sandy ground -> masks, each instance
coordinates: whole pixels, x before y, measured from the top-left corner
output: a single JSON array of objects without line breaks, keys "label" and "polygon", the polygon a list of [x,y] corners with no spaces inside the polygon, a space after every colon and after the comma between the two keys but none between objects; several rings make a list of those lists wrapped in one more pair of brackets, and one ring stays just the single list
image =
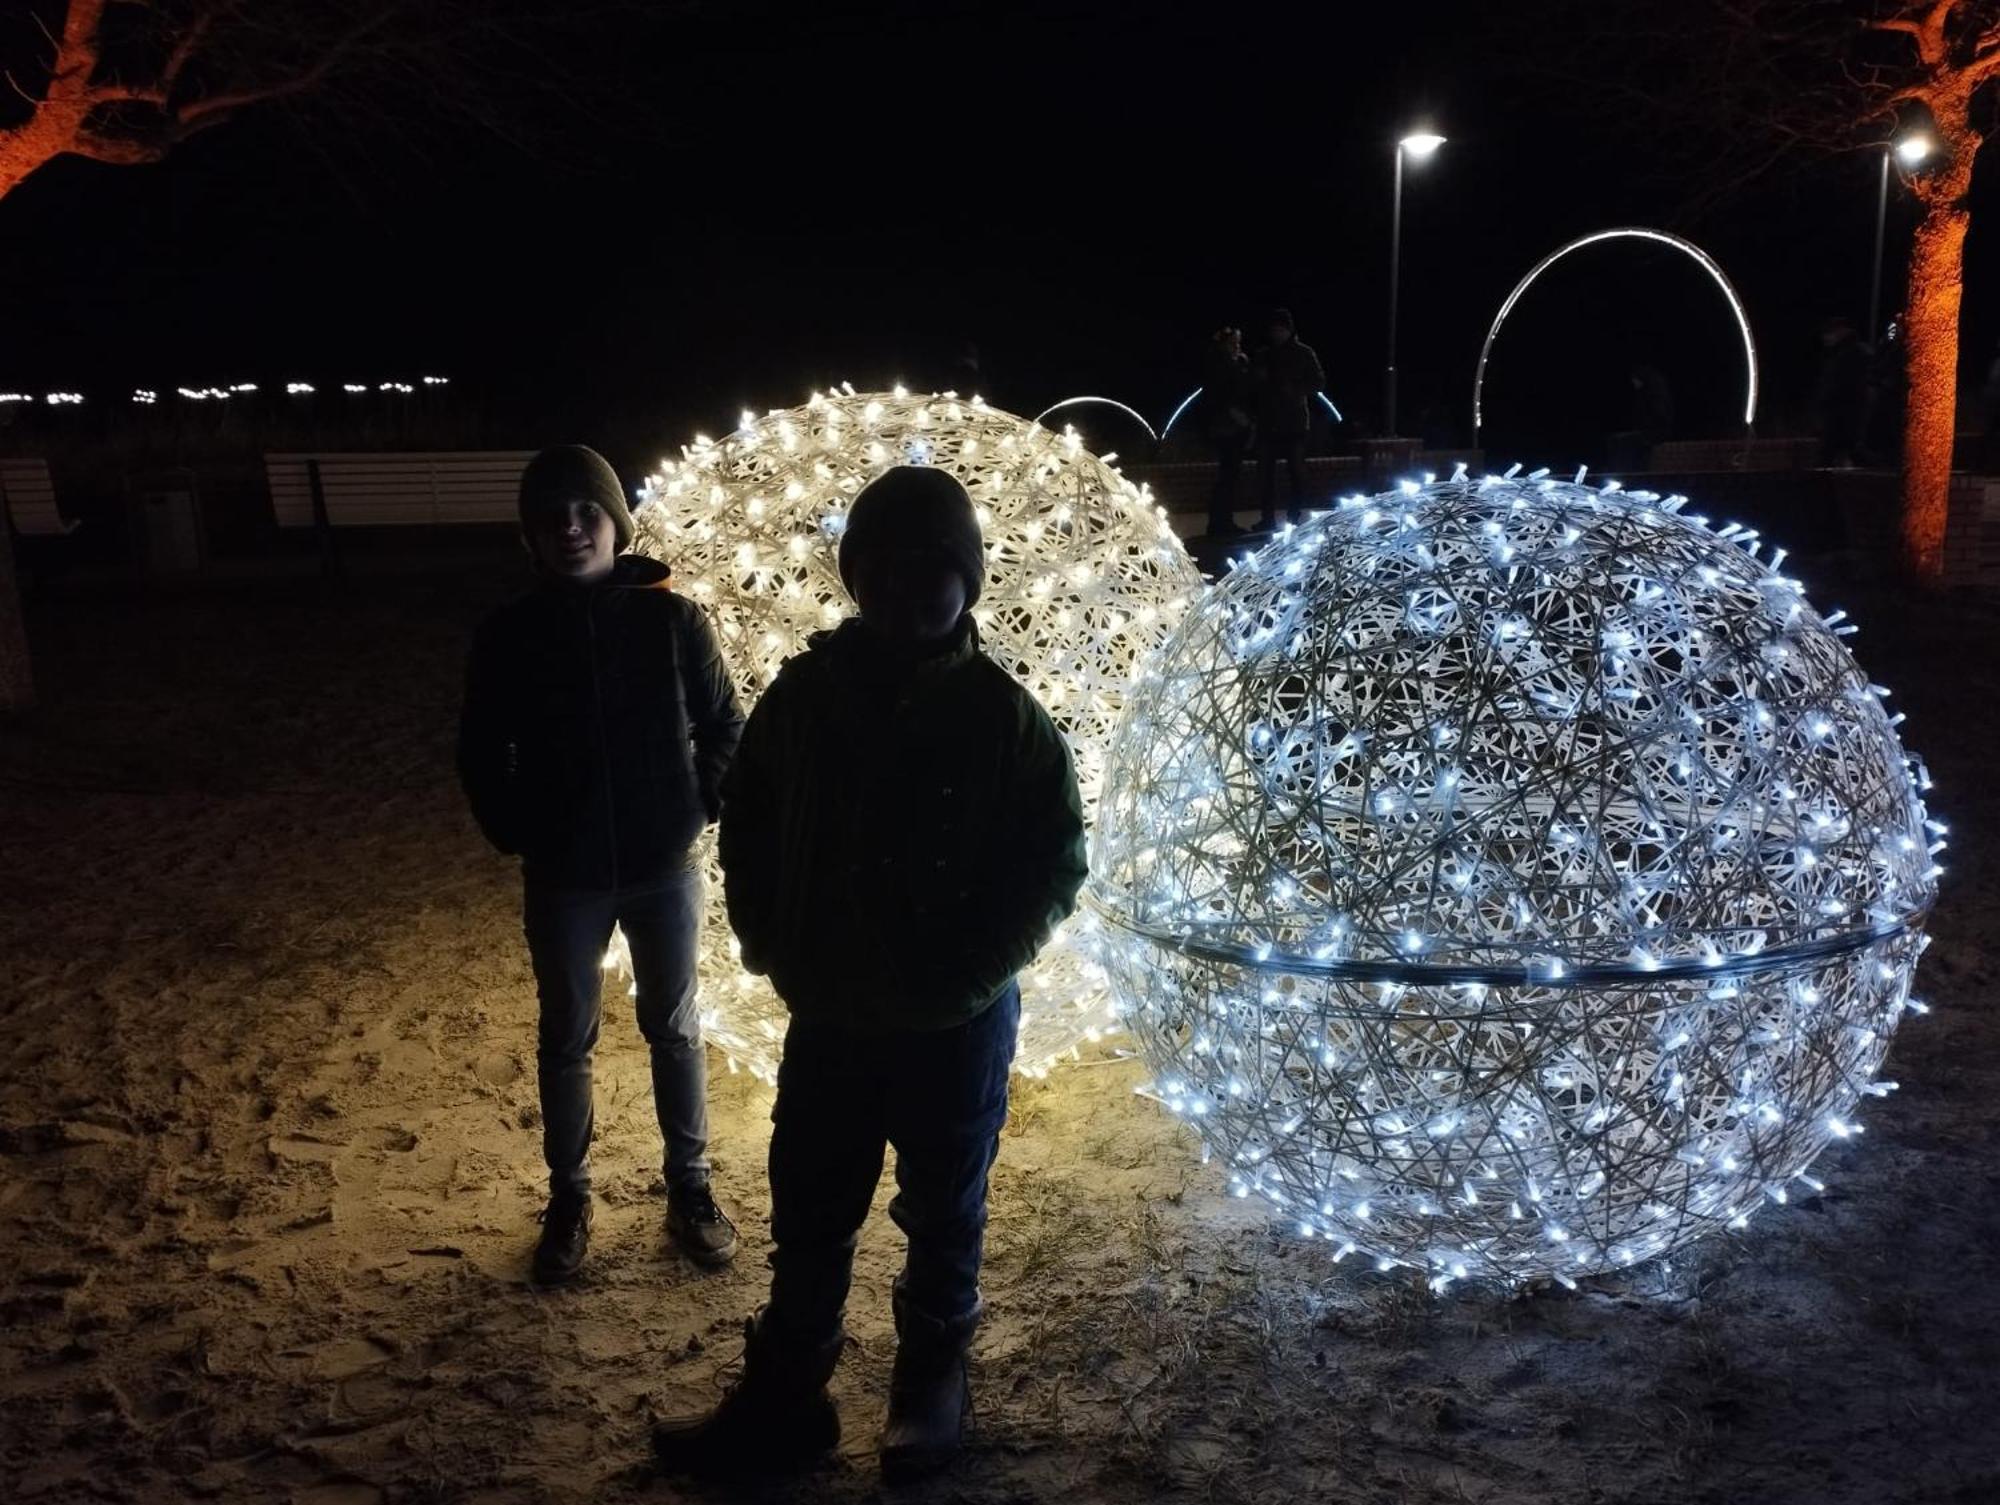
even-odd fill
[{"label": "sandy ground", "polygon": [[[717,1066],[714,1123],[721,1189],[740,1213],[745,1249],[732,1271],[702,1275],[664,1250],[656,1138],[635,1027],[616,1010],[600,1057],[598,1230],[588,1279],[550,1295],[523,1281],[541,1189],[532,1058],[534,1009],[511,866],[484,850],[459,803],[448,760],[462,644],[499,583],[460,576],[244,586],[165,596],[72,588],[40,604],[34,620],[48,704],[0,732],[0,881],[5,885],[0,1023],[0,1498],[12,1501],[526,1502],[679,1498],[646,1467],[649,1420],[714,1398],[761,1292],[767,1092]],[[1983,838],[2000,837],[2000,787],[1987,754],[2000,684],[2000,605],[1970,599],[1925,604],[1851,592],[1864,660],[1901,695],[1957,847],[1920,988],[1937,1012],[1905,1028],[1891,1061],[1904,1090],[1869,1111],[1866,1137],[1825,1156],[1826,1194],[1770,1213],[1657,1278],[1511,1300],[1473,1293],[1437,1299],[1295,1243],[1221,1189],[1125,1063],[1086,1065],[1018,1090],[994,1186],[986,1324],[977,1346],[978,1443],[957,1473],[906,1496],[944,1501],[1731,1502],[2000,1501],[2000,1023],[1991,1011],[2000,919]],[[871,1448],[892,1349],[887,1300],[898,1240],[880,1211],[867,1236],[838,1394],[850,1435],[835,1463],[764,1498],[862,1500],[879,1493]]]}]

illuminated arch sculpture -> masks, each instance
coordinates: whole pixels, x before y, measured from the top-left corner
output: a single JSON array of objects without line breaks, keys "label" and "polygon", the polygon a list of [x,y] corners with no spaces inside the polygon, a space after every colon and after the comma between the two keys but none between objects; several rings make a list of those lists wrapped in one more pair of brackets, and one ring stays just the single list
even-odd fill
[{"label": "illuminated arch sculpture", "polygon": [[1643,227],[1617,227],[1587,234],[1567,243],[1543,258],[1527,273],[1504,300],[1487,333],[1479,356],[1473,392],[1473,439],[1476,446],[1483,421],[1483,382],[1490,354],[1502,324],[1527,289],[1554,263],[1575,251],[1607,240],[1638,239],[1671,246],[1693,259],[1705,271],[1723,293],[1740,332],[1746,365],[1746,390],[1742,417],[1746,428],[1755,422],[1759,383],[1755,343],[1742,300],[1718,264],[1706,252],[1688,240],[1665,231]]},{"label": "illuminated arch sculpture", "polygon": [[[988,580],[974,614],[988,654],[1028,685],[1062,728],[1073,751],[1087,821],[1094,816],[1108,741],[1136,664],[1163,640],[1201,588],[1200,575],[1152,497],[1087,450],[1074,430],[1055,432],[971,398],[844,389],[816,395],[802,407],[752,416],[719,442],[701,438],[647,480],[635,518],[635,549],[672,565],[675,586],[707,612],[747,707],[816,630],[832,627],[853,610],[838,572],[837,549],[848,506],[862,485],[894,464],[924,462],[948,470],[965,483],[979,511],[988,557]],[[727,920],[713,838],[702,839],[708,893],[698,968],[704,1031],[730,1061],[767,1080],[774,1078],[787,1015],[768,983],[743,971]],[[1063,928],[1021,980],[1023,1003],[1018,1069],[1037,1076],[1080,1044],[1116,1029],[1101,968],[1080,938],[1089,921],[1080,915]],[[626,971],[621,936],[606,966]]]},{"label": "illuminated arch sculpture", "polygon": [[1046,423],[1050,416],[1068,408],[1092,405],[1110,407],[1122,413],[1140,425],[1145,431],[1152,442],[1157,443],[1163,435],[1155,431],[1144,415],[1128,405],[1107,397],[1091,395],[1081,395],[1062,400],[1045,409],[1034,418],[1035,423]]},{"label": "illuminated arch sculpture", "polygon": [[[1183,398],[1173,410],[1159,432],[1158,439],[1164,443],[1175,424],[1192,404],[1201,396],[1205,388],[1197,387]],[[1323,389],[1313,394],[1337,424],[1345,422],[1344,415]]]}]

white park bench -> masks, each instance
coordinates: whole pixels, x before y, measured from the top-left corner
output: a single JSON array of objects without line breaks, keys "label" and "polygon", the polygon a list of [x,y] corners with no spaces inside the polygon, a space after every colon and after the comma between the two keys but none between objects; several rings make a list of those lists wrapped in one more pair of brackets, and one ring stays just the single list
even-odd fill
[{"label": "white park bench", "polygon": [[62,536],[74,532],[80,521],[64,519],[57,506],[52,482],[46,459],[0,459],[0,497],[4,497],[6,508],[15,530],[23,536]]},{"label": "white park bench", "polygon": [[316,464],[328,526],[501,523],[516,521],[519,479],[534,451],[459,451],[295,454],[268,454],[265,459],[274,515],[280,528],[315,526],[312,471]]},{"label": "white park bench", "polygon": [[1819,443],[1813,436],[1668,440],[1652,445],[1647,470],[1665,473],[1792,470],[1812,468],[1817,462]]}]

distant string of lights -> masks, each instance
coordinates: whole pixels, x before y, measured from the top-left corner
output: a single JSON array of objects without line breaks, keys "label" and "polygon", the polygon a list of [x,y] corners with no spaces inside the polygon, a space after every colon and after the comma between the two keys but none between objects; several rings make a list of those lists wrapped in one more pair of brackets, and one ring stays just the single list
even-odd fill
[{"label": "distant string of lights", "polygon": [[[252,395],[260,390],[256,383],[241,383],[225,388],[177,388],[178,395],[188,400],[201,401],[228,400],[233,397]],[[399,380],[386,380],[372,384],[351,382],[342,383],[340,389],[346,395],[364,395],[372,392],[410,395],[418,391],[418,384]],[[314,384],[303,381],[290,381],[285,384],[286,396],[315,396],[318,390]],[[448,385],[451,378],[427,375],[420,378],[422,388],[433,389]],[[150,403],[157,400],[157,394],[145,389],[136,389],[131,400],[140,403]]]},{"label": "distant string of lights", "polygon": [[[433,390],[449,385],[451,378],[425,374],[415,383],[399,380],[387,380],[374,383],[344,382],[339,389],[347,395],[381,394],[412,395],[421,388]],[[261,390],[258,383],[244,382],[223,386],[176,386],[172,395],[189,402],[216,402],[254,395]],[[0,392],[0,405],[41,403],[51,407],[83,405],[87,400],[83,394],[70,391],[54,391],[39,395],[22,392]],[[159,404],[162,395],[159,389],[134,387],[129,400],[132,404],[147,406]],[[318,389],[313,383],[291,380],[284,385],[286,395],[294,397],[316,395]]]}]

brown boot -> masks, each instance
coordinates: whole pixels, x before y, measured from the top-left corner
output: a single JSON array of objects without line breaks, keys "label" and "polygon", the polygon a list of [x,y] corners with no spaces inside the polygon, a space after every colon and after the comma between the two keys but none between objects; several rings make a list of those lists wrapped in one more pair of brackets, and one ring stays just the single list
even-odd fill
[{"label": "brown boot", "polygon": [[878,1445],[884,1479],[892,1484],[924,1477],[948,1465],[960,1450],[972,1404],[966,1358],[978,1319],[978,1312],[947,1322],[916,1310],[899,1289],[893,1298],[898,1348],[892,1371],[888,1419]]},{"label": "brown boot", "polygon": [[802,1345],[773,1330],[762,1313],[745,1324],[746,1341],[742,1375],[713,1410],[702,1415],[668,1419],[657,1424],[652,1432],[655,1455],[662,1472],[713,1478],[782,1473],[806,1467],[837,1446],[840,1434],[839,1416],[826,1387],[838,1361],[846,1336],[841,1330],[818,1342]]}]

